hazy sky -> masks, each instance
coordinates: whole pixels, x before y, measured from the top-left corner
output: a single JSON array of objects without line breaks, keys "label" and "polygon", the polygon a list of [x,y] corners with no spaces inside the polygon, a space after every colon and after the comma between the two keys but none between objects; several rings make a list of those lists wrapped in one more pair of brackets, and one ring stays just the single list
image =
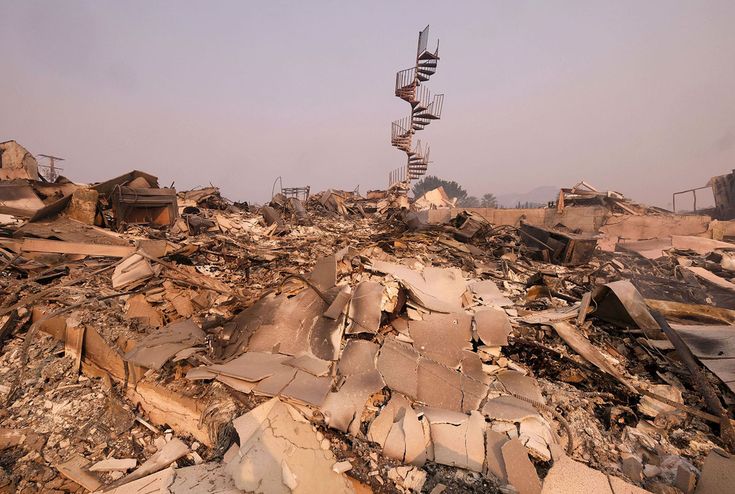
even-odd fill
[{"label": "hazy sky", "polygon": [[446,93],[443,118],[418,135],[432,145],[430,173],[462,183],[471,194],[524,192],[541,185],[572,185],[583,178],[599,188],[619,190],[636,199],[666,206],[673,191],[705,184],[709,177],[735,169],[735,1],[577,1],[385,2],[321,1],[200,2],[0,1],[0,45],[3,58],[0,73],[0,140],[16,139],[32,152],[67,157],[65,174],[74,181],[99,181],[136,168],[158,175],[162,182],[181,189],[213,183],[234,200],[262,201],[269,198],[274,178],[282,174],[285,186],[311,185],[313,191],[328,188],[384,188],[389,171],[405,164],[405,155],[389,145],[390,122],[407,114],[409,105],[392,95],[396,71],[413,65],[418,30],[431,23],[432,38],[441,37],[439,70],[428,85],[434,93]]}]

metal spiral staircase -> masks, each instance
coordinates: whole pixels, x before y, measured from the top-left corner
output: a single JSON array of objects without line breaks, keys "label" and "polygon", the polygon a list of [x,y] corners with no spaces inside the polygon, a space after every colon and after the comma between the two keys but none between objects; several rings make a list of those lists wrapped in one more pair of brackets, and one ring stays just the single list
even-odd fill
[{"label": "metal spiral staircase", "polygon": [[426,173],[428,167],[430,151],[428,144],[423,145],[418,138],[414,144],[414,134],[418,131],[422,130],[434,120],[438,120],[441,116],[444,98],[443,94],[433,95],[422,83],[427,82],[436,71],[439,58],[439,41],[433,53],[427,49],[429,32],[429,25],[424,30],[420,31],[415,66],[411,68],[400,71],[396,74],[395,95],[412,105],[410,115],[401,119],[394,121],[391,128],[391,145],[407,153],[407,165],[391,172],[389,176],[389,187],[398,182],[404,182],[418,179]]}]

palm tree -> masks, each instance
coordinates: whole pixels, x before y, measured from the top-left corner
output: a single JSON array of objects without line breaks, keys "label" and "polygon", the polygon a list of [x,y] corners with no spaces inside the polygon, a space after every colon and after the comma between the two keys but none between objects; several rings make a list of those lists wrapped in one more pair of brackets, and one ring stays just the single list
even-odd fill
[{"label": "palm tree", "polygon": [[482,207],[489,208],[497,208],[497,198],[491,193],[487,193],[482,196],[481,203]]}]

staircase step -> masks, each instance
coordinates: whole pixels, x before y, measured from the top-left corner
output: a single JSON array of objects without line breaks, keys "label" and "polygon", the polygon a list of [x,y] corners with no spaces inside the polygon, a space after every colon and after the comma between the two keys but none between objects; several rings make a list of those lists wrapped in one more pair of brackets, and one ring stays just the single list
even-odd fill
[{"label": "staircase step", "polygon": [[436,54],[432,53],[428,51],[424,51],[419,55],[418,59],[421,60],[438,60],[441,58]]}]

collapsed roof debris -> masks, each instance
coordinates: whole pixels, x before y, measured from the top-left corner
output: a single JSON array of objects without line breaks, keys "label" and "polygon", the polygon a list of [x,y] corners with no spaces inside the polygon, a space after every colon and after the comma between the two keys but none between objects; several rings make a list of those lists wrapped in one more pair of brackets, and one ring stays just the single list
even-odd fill
[{"label": "collapsed roof debris", "polygon": [[[521,211],[458,210],[437,190],[412,203],[401,186],[366,194],[333,190],[301,197],[277,194],[263,207],[228,201],[213,187],[181,192],[158,188],[156,178],[139,171],[87,187],[64,180],[45,188],[32,179],[0,184],[4,199],[0,245],[3,269],[0,313],[0,492],[470,492],[720,492],[730,473],[735,376],[732,227],[726,222],[678,216],[632,204],[613,194],[566,193],[564,209],[539,216]],[[583,225],[574,211],[589,211],[602,197],[605,211]],[[126,201],[128,190],[153,190],[153,202]]]}]

